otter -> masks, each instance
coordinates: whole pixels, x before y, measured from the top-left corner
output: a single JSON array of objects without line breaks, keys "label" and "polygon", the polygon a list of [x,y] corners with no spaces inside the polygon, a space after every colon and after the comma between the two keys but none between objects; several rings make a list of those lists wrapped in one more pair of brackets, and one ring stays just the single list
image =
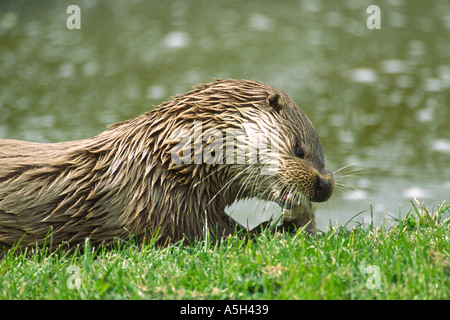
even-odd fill
[{"label": "otter", "polygon": [[[0,139],[0,248],[39,246],[47,244],[81,246],[88,237],[92,246],[110,243],[116,239],[146,241],[154,237],[163,245],[183,240],[200,240],[207,236],[215,240],[234,233],[239,225],[225,213],[225,207],[238,200],[253,197],[276,202],[288,212],[282,222],[300,227],[307,225],[309,231],[315,232],[315,221],[311,202],[322,202],[329,199],[333,191],[333,175],[325,169],[324,155],[318,134],[310,120],[288,95],[266,84],[254,81],[229,79],[198,85],[189,92],[179,95],[136,118],[111,125],[103,132],[94,137],[82,140],[56,143],[41,143]],[[266,149],[277,150],[270,156],[263,156],[259,137],[267,137]],[[230,152],[230,136],[236,148]],[[233,130],[231,135],[224,134]]]}]

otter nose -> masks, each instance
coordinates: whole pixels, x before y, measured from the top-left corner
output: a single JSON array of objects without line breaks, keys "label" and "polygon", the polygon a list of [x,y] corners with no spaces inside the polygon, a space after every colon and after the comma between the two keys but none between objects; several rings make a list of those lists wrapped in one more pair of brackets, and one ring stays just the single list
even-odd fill
[{"label": "otter nose", "polygon": [[332,185],[329,181],[319,177],[316,183],[314,195],[312,201],[317,202],[321,202],[325,201],[329,199],[332,193],[333,189]]}]

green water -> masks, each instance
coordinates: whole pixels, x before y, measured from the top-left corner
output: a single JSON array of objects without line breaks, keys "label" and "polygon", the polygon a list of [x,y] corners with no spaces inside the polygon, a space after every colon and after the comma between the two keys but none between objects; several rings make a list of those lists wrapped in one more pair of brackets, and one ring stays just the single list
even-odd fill
[{"label": "green water", "polygon": [[[22,139],[45,142],[81,139],[100,133],[109,124],[137,116],[176,94],[185,92],[198,82],[208,82],[214,78],[244,78],[266,82],[289,94],[312,120],[321,137],[328,168],[333,171],[351,163],[362,172],[343,181],[357,188],[353,190],[336,192],[330,201],[319,206],[317,211],[319,227],[324,228],[329,222],[343,224],[353,215],[368,208],[372,202],[376,218],[381,219],[386,213],[396,216],[400,207],[405,210],[415,195],[430,207],[450,198],[450,1],[366,1],[362,0],[294,1],[205,1],[190,0],[180,1],[33,1],[0,1],[0,138]],[[67,6],[77,4],[81,10],[81,30],[69,30],[66,25],[68,17]],[[381,29],[368,29],[366,8],[374,3],[381,8]]]}]

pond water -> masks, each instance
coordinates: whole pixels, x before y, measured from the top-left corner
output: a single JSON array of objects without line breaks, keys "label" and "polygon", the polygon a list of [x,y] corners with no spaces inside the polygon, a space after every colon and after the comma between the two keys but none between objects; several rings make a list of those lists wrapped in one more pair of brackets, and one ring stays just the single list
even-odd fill
[{"label": "pond water", "polygon": [[[108,124],[135,117],[174,95],[188,91],[194,84],[208,82],[215,78],[244,78],[266,82],[289,94],[311,119],[320,135],[325,152],[327,167],[333,171],[350,164],[360,172],[341,180],[353,189],[337,190],[332,199],[317,208],[318,227],[324,231],[330,223],[343,225],[355,214],[364,211],[356,220],[368,223],[371,207],[377,224],[388,214],[396,217],[410,208],[410,202],[415,196],[431,208],[450,197],[450,1],[423,1],[308,0],[290,1],[247,0],[231,1],[182,0],[178,1],[71,1],[61,0],[33,1],[15,0],[0,2],[0,138],[21,139],[44,142],[53,142],[86,138],[101,132]],[[77,4],[81,11],[80,30],[67,28],[66,23],[71,14],[65,11],[71,4]],[[372,14],[365,11],[372,3],[380,7],[380,29],[369,29],[366,23]]]}]

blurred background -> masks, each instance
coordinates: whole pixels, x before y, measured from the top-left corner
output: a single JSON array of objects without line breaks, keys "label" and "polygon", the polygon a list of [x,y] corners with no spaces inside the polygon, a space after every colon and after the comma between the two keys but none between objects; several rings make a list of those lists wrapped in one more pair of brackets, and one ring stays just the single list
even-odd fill
[{"label": "blurred background", "polygon": [[[389,216],[404,215],[411,206],[410,202],[415,196],[431,209],[450,197],[450,2],[445,0],[423,1],[313,0],[283,1],[254,0],[104,1],[48,0],[44,1],[2,0],[0,4],[0,138],[21,139],[42,142],[54,142],[87,138],[98,134],[109,124],[138,116],[176,94],[184,93],[196,84],[209,82],[214,78],[243,78],[265,82],[289,94],[310,118],[319,133],[325,152],[327,168],[333,171],[351,164],[361,172],[340,181],[354,188],[337,190],[332,199],[317,208],[318,227],[324,231],[329,225],[344,225],[356,213],[355,223],[369,223],[372,210],[376,225]],[[65,11],[72,4],[81,8],[81,30],[69,30],[65,23],[71,15]],[[369,29],[365,23],[370,16],[366,11],[373,3],[381,8],[381,29]],[[254,207],[246,204],[240,214]]]}]

